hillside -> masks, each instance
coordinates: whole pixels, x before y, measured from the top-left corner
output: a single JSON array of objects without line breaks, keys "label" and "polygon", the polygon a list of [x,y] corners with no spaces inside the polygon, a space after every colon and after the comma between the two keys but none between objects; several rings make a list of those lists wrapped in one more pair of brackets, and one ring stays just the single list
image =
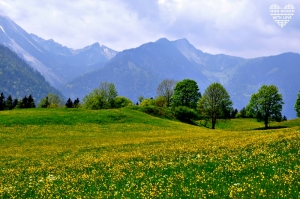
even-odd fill
[{"label": "hillside", "polygon": [[[154,117],[129,109],[120,109],[95,111],[80,109],[32,109],[22,110],[0,111],[0,198],[54,198],[78,198],[82,197],[101,198],[143,198],[147,197],[160,198],[261,198],[284,198],[297,197],[299,193],[299,185],[298,181],[300,177],[299,166],[300,162],[299,147],[299,119],[282,123],[283,128],[264,130],[213,130]],[[245,120],[249,125],[255,124],[249,120]]]},{"label": "hillside", "polygon": [[5,96],[12,95],[13,98],[22,98],[26,95],[32,94],[34,98],[36,103],[42,98],[46,96],[49,93],[53,93],[61,95],[55,88],[51,87],[49,83],[46,82],[44,77],[38,72],[34,70],[25,62],[21,59],[13,52],[4,46],[0,45],[0,92],[3,92]]}]

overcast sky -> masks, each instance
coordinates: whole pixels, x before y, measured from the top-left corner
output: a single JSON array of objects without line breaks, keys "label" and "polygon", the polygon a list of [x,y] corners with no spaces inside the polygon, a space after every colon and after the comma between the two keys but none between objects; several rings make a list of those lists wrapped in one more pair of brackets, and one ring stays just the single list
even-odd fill
[{"label": "overcast sky", "polygon": [[[33,33],[45,39],[53,39],[60,44],[76,49],[98,42],[117,51],[137,47],[148,42],[155,41],[163,37],[172,40],[187,38],[197,49],[213,54],[221,53],[248,58],[262,56],[279,54],[285,52],[295,52],[300,53],[300,0],[294,0],[211,0],[93,0],[0,0],[0,14],[9,17],[29,33]],[[287,3],[295,6],[295,13],[285,27],[281,28],[272,18],[269,8],[271,4],[276,4],[283,8]]]}]

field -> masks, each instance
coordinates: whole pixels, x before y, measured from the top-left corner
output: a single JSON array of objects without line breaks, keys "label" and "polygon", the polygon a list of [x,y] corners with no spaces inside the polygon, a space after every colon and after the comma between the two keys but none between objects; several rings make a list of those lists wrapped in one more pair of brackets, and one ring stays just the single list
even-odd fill
[{"label": "field", "polygon": [[158,118],[130,109],[92,111],[80,109],[27,109],[0,112],[0,198],[300,198],[300,120],[293,120],[281,123],[272,123],[273,130],[262,130],[263,123],[258,123],[254,120],[238,119],[222,122],[217,125],[215,130]]}]

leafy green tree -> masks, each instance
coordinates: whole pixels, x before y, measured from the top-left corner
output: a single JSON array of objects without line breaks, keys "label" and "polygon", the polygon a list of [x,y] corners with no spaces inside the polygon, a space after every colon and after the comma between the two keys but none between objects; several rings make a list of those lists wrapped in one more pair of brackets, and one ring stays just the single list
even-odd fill
[{"label": "leafy green tree", "polygon": [[246,108],[244,107],[236,114],[236,118],[246,118],[247,116],[246,117],[247,113]]},{"label": "leafy green tree", "polygon": [[46,97],[40,100],[40,102],[39,102],[37,107],[40,108],[58,108],[63,106],[63,102],[61,98],[57,94],[49,93]]},{"label": "leafy green tree", "polygon": [[143,99],[143,100],[140,104],[141,107],[154,106],[155,104],[155,100],[152,99],[154,98],[149,98],[151,99]]},{"label": "leafy green tree", "polygon": [[1,91],[0,98],[0,110],[4,110],[5,106],[5,97],[3,93]]},{"label": "leafy green tree", "polygon": [[174,93],[174,88],[176,84],[176,81],[171,79],[166,79],[162,81],[159,85],[156,92],[158,96],[163,96],[165,98],[166,102],[166,106],[169,107],[171,102],[171,99]]},{"label": "leafy green tree", "polygon": [[114,107],[116,108],[120,108],[130,106],[134,105],[133,104],[131,100],[123,96],[117,96],[116,98],[115,96],[114,103]]},{"label": "leafy green tree", "polygon": [[252,95],[249,103],[247,106],[247,110],[249,110],[250,114],[254,115],[255,116],[262,121],[264,121],[265,127],[267,130],[269,122],[273,118],[275,118],[280,115],[281,117],[282,106],[284,103],[282,97],[282,95],[278,93],[278,88],[274,85],[263,85],[259,90],[258,92]]},{"label": "leafy green tree", "polygon": [[232,110],[232,102],[228,93],[224,87],[221,84],[217,83],[213,83],[206,89],[202,97],[199,102],[198,107],[200,114],[206,118],[210,118],[211,120],[212,125],[212,129],[215,129],[215,125],[218,119],[222,118],[228,111]]},{"label": "leafy green tree", "polygon": [[184,79],[176,84],[174,90],[174,94],[171,99],[172,106],[178,107],[179,106],[185,106],[191,108],[195,108],[197,107],[197,103],[201,97],[197,83],[193,80],[188,79]]},{"label": "leafy green tree", "polygon": [[160,96],[156,98],[155,101],[155,106],[162,107],[168,106],[168,102],[164,96]]},{"label": "leafy green tree", "polygon": [[297,114],[297,118],[298,116],[300,119],[300,92],[299,90],[298,96],[296,102],[294,106],[294,108]]},{"label": "leafy green tree", "polygon": [[13,102],[12,97],[13,96],[9,95],[6,100],[5,103],[5,110],[12,110],[13,108]]},{"label": "leafy green tree", "polygon": [[101,82],[99,88],[94,89],[94,90],[83,98],[83,107],[89,109],[95,110],[102,109],[114,108],[114,100],[117,96],[117,91],[114,84],[113,83]]}]

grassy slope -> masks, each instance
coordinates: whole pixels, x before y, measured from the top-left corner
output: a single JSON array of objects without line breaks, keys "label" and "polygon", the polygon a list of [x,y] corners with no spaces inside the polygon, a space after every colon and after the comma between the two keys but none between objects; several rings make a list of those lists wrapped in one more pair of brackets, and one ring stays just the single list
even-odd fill
[{"label": "grassy slope", "polygon": [[298,197],[299,184],[297,180],[300,176],[299,158],[300,137],[299,119],[275,125],[286,126],[287,128],[264,130],[254,130],[264,125],[251,120],[235,120],[219,123],[220,130],[212,130],[208,129],[153,117],[130,109],[91,111],[79,109],[31,109],[0,112],[0,198],[14,196],[23,198],[80,197],[87,196],[105,198],[142,198],[146,197],[175,198],[186,196],[194,198],[239,198],[243,197],[250,198]]}]

